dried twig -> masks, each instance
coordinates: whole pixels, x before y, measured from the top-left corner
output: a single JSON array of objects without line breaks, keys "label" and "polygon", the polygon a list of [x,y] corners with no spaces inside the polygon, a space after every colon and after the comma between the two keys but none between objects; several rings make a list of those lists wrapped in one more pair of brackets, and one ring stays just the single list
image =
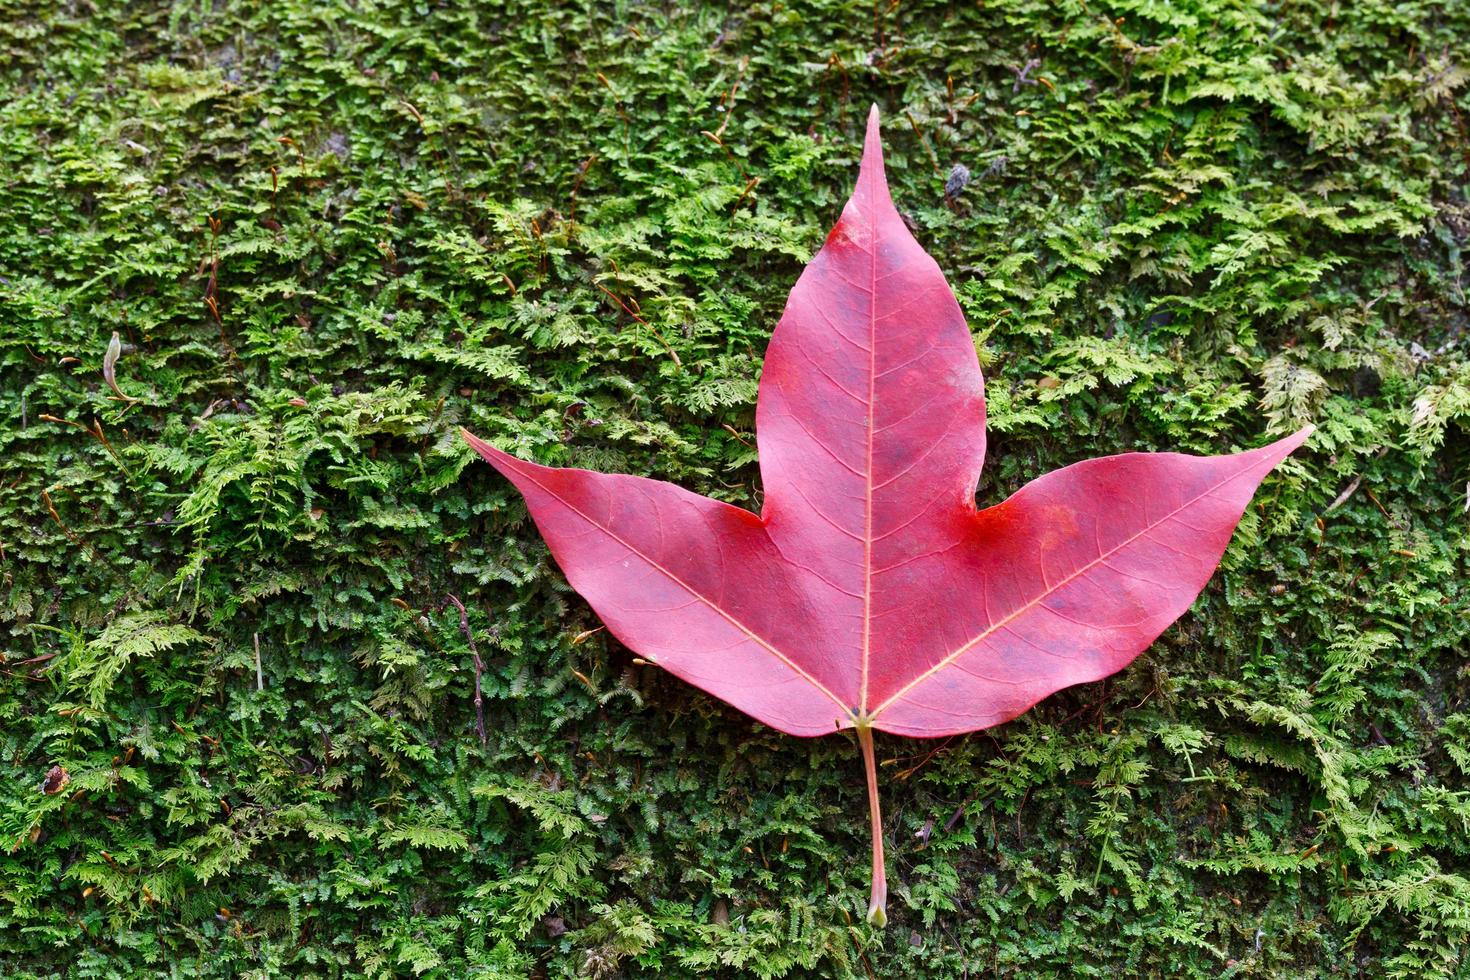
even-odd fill
[{"label": "dried twig", "polygon": [[459,598],[452,594],[446,594],[446,602],[454,605],[458,609],[460,629],[466,640],[473,658],[474,674],[474,703],[476,714],[476,730],[482,744],[487,744],[487,732],[484,715],[482,692],[483,663],[469,625],[465,607]]},{"label": "dried twig", "polygon": [[[1329,514],[1347,502],[1359,488],[1366,473],[1359,473],[1337,497],[1324,509],[1323,514]],[[1374,459],[1380,458],[1386,454],[1389,447],[1383,446],[1374,455]]]},{"label": "dried twig", "polygon": [[1039,79],[1030,78],[1030,72],[1041,65],[1041,58],[1030,58],[1021,69],[1015,71],[1016,79],[1013,85],[1013,93],[1018,92],[1023,85],[1034,86],[1040,84]]},{"label": "dried twig", "polygon": [[254,648],[254,657],[258,692],[263,691],[264,687],[259,635],[258,632],[253,634]]},{"label": "dried twig", "polygon": [[664,347],[676,366],[682,367],[682,362],[677,354],[658,329],[625,301],[600,283],[594,282],[595,286],[616,302],[631,317],[636,321],[648,327]]}]

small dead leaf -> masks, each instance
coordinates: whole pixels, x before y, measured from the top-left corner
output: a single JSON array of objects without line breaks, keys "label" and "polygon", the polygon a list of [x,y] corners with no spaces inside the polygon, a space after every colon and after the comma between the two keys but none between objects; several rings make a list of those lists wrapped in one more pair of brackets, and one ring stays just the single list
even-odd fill
[{"label": "small dead leaf", "polygon": [[114,331],[104,356],[102,372],[105,380],[110,389],[123,401],[130,404],[138,403],[142,400],[124,394],[118,386],[115,379],[115,369],[122,352],[122,347],[119,333]]},{"label": "small dead leaf", "polygon": [[68,772],[64,767],[58,765],[52,767],[46,774],[41,785],[42,792],[47,795],[54,795],[60,793],[71,781]]}]

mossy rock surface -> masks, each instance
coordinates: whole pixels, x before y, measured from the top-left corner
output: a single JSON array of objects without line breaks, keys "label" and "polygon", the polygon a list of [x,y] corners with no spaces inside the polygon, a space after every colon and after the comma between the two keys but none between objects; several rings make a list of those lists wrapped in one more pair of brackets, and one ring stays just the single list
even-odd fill
[{"label": "mossy rock surface", "polygon": [[[0,970],[7,978],[278,977],[1464,977],[1470,906],[1470,360],[1463,247],[1470,232],[1470,6],[1426,2],[774,3],[0,2],[0,770]],[[1121,675],[1060,693],[1012,724],[943,743],[880,739],[892,892],[886,931],[866,927],[867,827],[862,768],[850,738],[787,739],[632,658],[566,586],[514,492],[456,438],[461,424],[530,459],[655,476],[743,506],[760,506],[752,427],[761,356],[789,288],[835,218],[854,178],[867,106],[883,108],[894,198],[959,295],[987,373],[992,446],[981,502],[1076,459],[1136,449],[1232,452],[1314,421],[1313,441],[1265,482],[1213,581],[1192,611]],[[481,660],[486,736],[476,733],[473,658],[450,594],[462,600]]]}]

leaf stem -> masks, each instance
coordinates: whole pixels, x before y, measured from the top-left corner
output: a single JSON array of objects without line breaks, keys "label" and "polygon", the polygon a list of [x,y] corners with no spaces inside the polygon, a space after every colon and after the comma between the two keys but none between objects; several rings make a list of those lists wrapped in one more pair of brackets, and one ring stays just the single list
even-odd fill
[{"label": "leaf stem", "polygon": [[865,768],[870,815],[872,848],[872,869],[870,902],[867,918],[868,923],[879,928],[886,926],[886,912],[887,890],[881,812],[878,791],[874,744],[871,725],[859,722],[856,728],[859,743],[862,751]]}]

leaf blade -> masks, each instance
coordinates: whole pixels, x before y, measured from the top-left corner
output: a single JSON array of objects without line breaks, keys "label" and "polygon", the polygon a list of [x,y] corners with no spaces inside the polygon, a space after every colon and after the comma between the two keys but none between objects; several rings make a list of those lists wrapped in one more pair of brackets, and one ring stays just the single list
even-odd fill
[{"label": "leaf blade", "polygon": [[[763,367],[757,410],[757,437],[766,503],[762,515],[782,551],[838,586],[845,596],[830,613],[856,622],[848,643],[856,650],[857,704],[866,704],[873,645],[872,616],[875,565],[883,562],[884,542],[897,529],[915,535],[937,533],[955,508],[971,509],[985,450],[984,388],[974,342],[940,268],[913,237],[893,203],[884,172],[877,106],[869,114],[863,157],[855,190],[825,243],[800,276],[774,332]],[[914,499],[921,496],[939,507],[914,514]]]},{"label": "leaf blade", "polygon": [[[981,560],[968,566],[983,588],[1002,575],[1012,587],[1028,573],[1016,568],[1033,549],[1038,560],[1024,599],[1008,596],[1012,609],[987,592],[978,611],[987,623],[976,635],[908,681],[872,710],[876,727],[896,734],[935,738],[1009,721],[1056,690],[1101,678],[1124,668],[1189,607],[1217,567],[1233,531],[1263,477],[1312,433],[1310,427],[1256,450],[1225,456],[1138,453],[1089,460],[1041,476],[1004,502],[977,514],[976,534],[987,542]],[[1125,492],[1130,487],[1173,490],[1183,501],[1159,510]],[[1058,540],[1058,522],[1042,515],[1064,509],[1072,521],[1072,537]],[[1082,617],[1108,611],[1135,618],[1093,623]],[[983,706],[968,715],[956,703]]]},{"label": "leaf blade", "polygon": [[785,652],[814,628],[807,582],[796,581],[756,515],[666,483],[630,476],[542,466],[517,459],[463,430],[470,446],[517,486],[563,572],[621,643],[678,676],[764,722],[795,736],[830,734],[847,715],[848,705],[823,677]]}]

